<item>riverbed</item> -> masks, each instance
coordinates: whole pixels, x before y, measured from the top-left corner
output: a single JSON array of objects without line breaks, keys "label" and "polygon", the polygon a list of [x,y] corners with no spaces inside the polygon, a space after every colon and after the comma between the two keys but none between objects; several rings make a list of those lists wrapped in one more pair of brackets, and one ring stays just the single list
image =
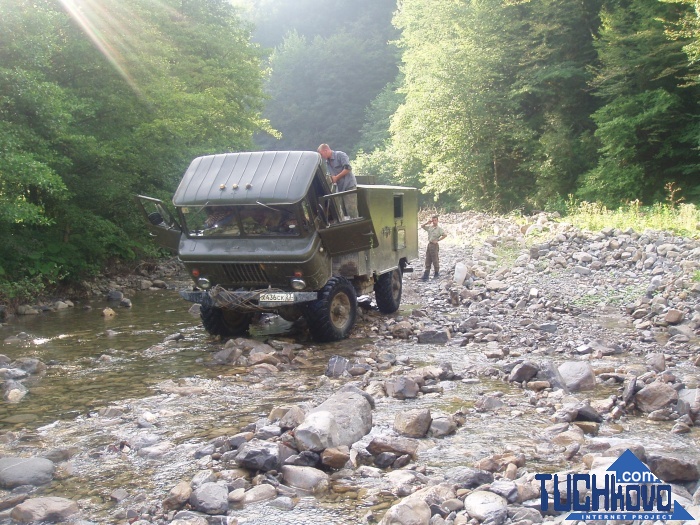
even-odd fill
[{"label": "riverbed", "polygon": [[[537,272],[517,278],[526,296],[535,286],[553,305],[520,310],[494,295],[484,301],[455,304],[449,272],[457,261],[475,254],[457,241],[443,248],[444,280],[419,281],[420,273],[405,275],[403,306],[395,315],[383,316],[374,309],[364,310],[349,340],[321,346],[308,339],[308,333],[272,316],[253,326],[249,337],[275,345],[294,347],[295,363],[270,374],[254,373],[249,367],[213,365],[210,359],[225,343],[207,335],[199,319],[177,293],[180,282],[174,282],[169,289],[151,289],[130,294],[131,308],[121,308],[101,298],[75,303],[72,308],[19,317],[0,327],[0,339],[20,335],[21,343],[4,344],[1,351],[10,358],[32,357],[48,365],[45,373],[25,380],[29,393],[17,404],[0,404],[0,453],[4,455],[50,455],[60,466],[53,482],[38,489],[34,495],[54,495],[76,500],[81,508],[80,519],[95,523],[126,523],[137,518],[167,523],[158,504],[179,481],[188,480],[211,465],[211,458],[198,458],[196,452],[221,436],[232,436],[253,423],[264,421],[274,407],[295,405],[315,406],[349,382],[364,386],[424,366],[449,363],[457,377],[413,399],[376,397],[372,430],[359,447],[374,436],[390,434],[397,412],[427,407],[436,416],[463,418],[463,423],[449,436],[421,438],[417,456],[408,468],[437,480],[451,467],[472,464],[495,454],[514,453],[527,457],[526,472],[552,472],[568,468],[574,463],[548,440],[555,410],[571,400],[602,402],[622,395],[623,384],[601,381],[594,390],[574,396],[546,397],[503,379],[502,368],[525,357],[534,361],[584,359],[599,373],[646,372],[649,353],[667,353],[667,371],[683,379],[689,388],[697,385],[698,372],[691,359],[698,341],[674,345],[663,330],[645,344],[621,304],[579,301],[573,309],[564,308],[567,290],[585,299],[591,284],[574,274]],[[379,478],[357,476],[337,481],[338,489],[319,497],[300,494],[292,510],[282,510],[263,504],[232,510],[228,515],[242,523],[362,523],[380,518],[384,510],[398,498],[394,490]],[[645,414],[630,412],[616,418],[607,417],[573,460],[578,462],[585,451],[600,449],[600,443],[643,443],[648,450],[665,450],[698,457],[696,433],[671,433],[675,419],[651,420]],[[323,374],[332,355],[363,360],[384,352],[396,355],[399,363],[386,374],[374,369],[361,377],[330,378]],[[573,355],[573,349],[590,340],[605,341],[623,349],[614,355]],[[456,327],[474,315],[490,327],[481,329],[484,339],[471,339]],[[421,344],[414,333],[450,329],[453,336],[442,344]],[[162,455],[150,457],[133,453],[144,438],[167,444]],[[391,327],[408,320],[416,330],[408,339],[392,335]],[[629,274],[621,287],[608,275],[604,278],[619,290],[644,290],[644,282],[634,283]],[[485,398],[499,400],[498,409],[482,410],[476,405]],[[116,310],[114,318],[101,315],[106,306]],[[0,523],[13,523],[6,514],[0,513]],[[555,336],[540,327],[555,325]],[[453,233],[462,225],[452,224]]]}]

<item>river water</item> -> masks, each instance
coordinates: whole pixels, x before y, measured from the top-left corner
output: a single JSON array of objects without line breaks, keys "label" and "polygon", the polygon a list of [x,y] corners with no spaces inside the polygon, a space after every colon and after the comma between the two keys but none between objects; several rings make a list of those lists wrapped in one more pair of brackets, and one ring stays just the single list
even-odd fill
[{"label": "river water", "polygon": [[[277,321],[253,327],[251,337],[282,339],[305,346],[301,352],[310,364],[269,378],[251,377],[245,369],[209,366],[208,357],[222,345],[209,337],[174,289],[140,292],[131,297],[133,308],[119,308],[97,299],[65,310],[18,318],[0,328],[0,340],[24,332],[22,344],[4,344],[1,351],[10,358],[34,357],[49,365],[45,375],[25,381],[30,393],[18,404],[0,403],[1,440],[13,454],[60,446],[83,450],[72,459],[72,469],[80,475],[59,477],[40,493],[79,499],[84,516],[105,523],[116,523],[114,503],[108,495],[117,488],[126,488],[131,494],[163,497],[180,479],[190,479],[201,467],[185,456],[215,436],[234,434],[247,424],[266,416],[273,406],[295,403],[318,404],[340,386],[322,375],[331,354],[351,357],[373,349],[386,349],[398,355],[409,355],[415,364],[450,362],[456,371],[486,360],[479,345],[437,346],[387,339],[371,330],[371,322],[360,323],[359,332],[365,336],[327,345],[312,345],[303,334],[295,334],[287,323]],[[468,423],[459,432],[439,440],[423,439],[417,463],[432,473],[458,465],[469,465],[490,454],[514,451],[525,453],[530,471],[552,471],[565,467],[561,454],[544,447],[546,429],[552,422],[547,412],[528,411],[527,393],[502,381],[482,379],[447,382],[443,394],[429,394],[414,400],[377,399],[372,435],[390,430],[397,411],[425,407],[435,414],[452,414],[461,409],[469,411],[477,398],[487,393],[502,395],[504,410],[470,414]],[[90,453],[117,444],[120,430],[108,428],[93,412],[112,405],[136,407],[134,411],[172,414],[167,424],[169,437],[181,449],[169,459],[155,464],[145,459],[102,456],[97,469]],[[369,510],[385,508],[393,498],[370,479],[366,490],[358,480],[350,491],[334,493],[322,500],[302,498],[293,513],[263,507],[235,512],[248,523],[359,523]],[[631,419],[623,423],[607,424],[601,429],[603,439],[620,438],[669,449],[695,449],[694,437],[669,434],[670,422],[644,423]],[[169,383],[203,388],[218,402],[204,406],[196,399],[169,395],[162,385]],[[118,312],[114,318],[104,318],[100,312],[108,305]],[[184,336],[178,342],[163,344],[167,337],[178,333]],[[594,397],[606,398],[611,391],[598,387]],[[608,316],[599,321],[616,326]],[[407,313],[408,304],[397,314]]]},{"label": "river water", "polygon": [[[20,404],[0,404],[0,424],[5,430],[24,426],[37,427],[58,419],[68,419],[121,399],[142,397],[152,394],[151,386],[165,379],[214,372],[197,363],[208,344],[195,318],[187,312],[189,304],[181,300],[175,291],[164,290],[137,294],[132,297],[133,308],[120,308],[105,301],[91,301],[66,309],[33,316],[21,316],[4,326],[2,339],[23,331],[27,337],[22,344],[5,344],[1,351],[9,357],[34,357],[49,365],[46,375],[26,382],[30,392]],[[154,356],[145,351],[170,335],[180,332],[189,341],[175,351]],[[117,314],[113,319],[102,316],[102,310],[108,306],[113,307]]]}]

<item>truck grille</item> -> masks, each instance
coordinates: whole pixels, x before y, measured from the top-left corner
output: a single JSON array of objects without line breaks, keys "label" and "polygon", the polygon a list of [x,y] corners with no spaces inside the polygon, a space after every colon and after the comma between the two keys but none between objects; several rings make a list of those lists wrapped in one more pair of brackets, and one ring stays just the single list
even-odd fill
[{"label": "truck grille", "polygon": [[226,265],[223,265],[223,270],[228,280],[233,283],[242,284],[251,284],[266,283],[268,282],[268,278],[263,268],[258,264],[230,264]]}]

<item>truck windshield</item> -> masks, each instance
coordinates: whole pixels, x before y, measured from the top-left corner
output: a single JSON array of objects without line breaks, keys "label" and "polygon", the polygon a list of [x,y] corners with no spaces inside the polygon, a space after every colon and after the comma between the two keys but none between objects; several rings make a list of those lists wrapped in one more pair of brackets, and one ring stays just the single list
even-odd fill
[{"label": "truck windshield", "polygon": [[187,207],[181,208],[189,236],[226,237],[237,236],[287,236],[300,234],[296,211],[296,207],[287,205],[265,205],[257,204],[253,205],[219,206]]}]

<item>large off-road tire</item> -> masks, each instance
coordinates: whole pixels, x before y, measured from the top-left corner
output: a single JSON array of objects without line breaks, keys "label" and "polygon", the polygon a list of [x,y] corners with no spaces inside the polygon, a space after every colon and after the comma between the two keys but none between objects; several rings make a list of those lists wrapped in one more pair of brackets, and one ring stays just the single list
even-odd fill
[{"label": "large off-road tire", "polygon": [[204,328],[212,335],[223,337],[235,337],[243,335],[248,331],[251,322],[252,314],[236,312],[231,310],[227,310],[211,306],[201,305],[200,314]]},{"label": "large off-road tire", "polygon": [[349,281],[342,277],[332,277],[319,292],[319,298],[315,301],[308,303],[304,309],[304,316],[307,322],[311,335],[316,341],[323,342],[337,341],[346,338],[355,324],[357,312],[357,301],[355,289]]},{"label": "large off-road tire", "polygon": [[396,312],[400,305],[402,294],[402,274],[401,269],[396,269],[380,276],[374,286],[375,296],[378,308],[381,312],[386,314]]}]

